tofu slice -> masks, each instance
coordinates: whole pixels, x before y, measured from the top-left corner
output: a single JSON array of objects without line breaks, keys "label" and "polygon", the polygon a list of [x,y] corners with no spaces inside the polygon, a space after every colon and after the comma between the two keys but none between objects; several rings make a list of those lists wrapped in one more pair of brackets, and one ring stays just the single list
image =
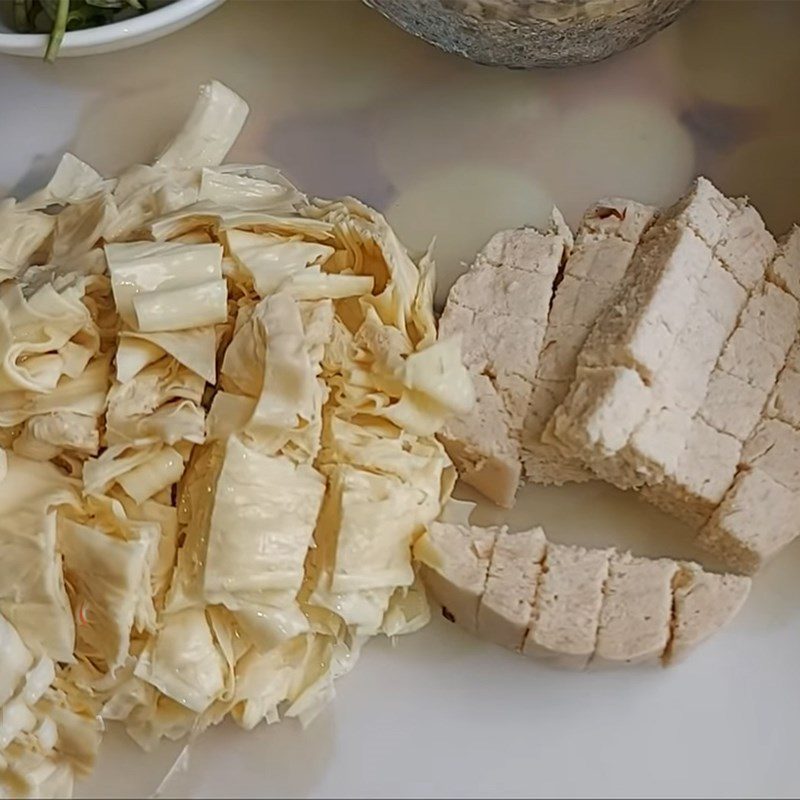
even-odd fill
[{"label": "tofu slice", "polygon": [[694,419],[687,445],[680,457],[675,473],[653,486],[644,486],[641,490],[641,496],[667,513],[685,522],[698,530],[705,524],[713,510],[721,502],[734,479],[741,450],[741,442],[727,433],[717,431],[699,418]]},{"label": "tofu slice", "polygon": [[765,419],[759,425],[743,448],[742,459],[747,468],[760,470],[791,491],[800,492],[800,431],[791,425],[776,419]]},{"label": "tofu slice", "polygon": [[[706,181],[699,180],[690,194],[650,229],[634,259],[631,282],[620,301],[599,320],[578,359],[580,364],[599,366],[604,360],[618,370],[636,373],[642,385],[622,423],[620,398],[609,390],[594,391],[593,436],[583,412],[590,387],[581,387],[578,377],[562,407],[557,409],[543,437],[560,441],[565,451],[579,455],[598,476],[622,488],[658,487],[663,481],[674,484],[676,514],[683,512],[676,499],[684,494],[677,478],[697,474],[701,481],[688,495],[702,497],[708,487],[703,470],[710,462],[705,456],[699,466],[686,460],[693,452],[692,436],[706,432],[694,420],[712,386],[717,409],[722,385],[717,373],[758,385],[772,381],[785,356],[786,343],[793,318],[782,291],[762,279],[777,246],[757,212],[743,200],[729,201]],[[755,421],[765,400],[748,393],[746,415],[727,414],[727,426],[712,426],[725,433]],[[664,507],[670,506],[670,490],[648,493]],[[724,451],[729,441],[720,436],[712,453]],[[756,341],[767,354],[761,361],[754,358]],[[702,262],[700,278],[692,283],[692,267]],[[729,475],[737,457],[718,474]],[[717,474],[709,481],[719,494]],[[605,420],[605,428],[598,427],[597,419]],[[714,505],[703,513],[707,519]],[[605,446],[614,441],[615,450]]]},{"label": "tofu slice", "polygon": [[764,419],[742,450],[742,463],[728,492],[701,532],[698,540],[702,546],[720,555],[735,568],[746,573],[754,573],[800,534],[800,430],[778,419]]},{"label": "tofu slice", "polygon": [[762,282],[765,270],[775,256],[776,244],[774,237],[770,234],[757,210],[743,198],[733,199],[735,209],[729,216],[727,225],[715,249],[715,256],[719,258],[724,266],[743,288],[749,292]]},{"label": "tofu slice", "polygon": [[780,287],[800,301],[800,226],[794,225],[789,233],[780,240],[779,254],[772,262],[768,270],[768,276],[770,281]]},{"label": "tofu slice", "polygon": [[440,323],[439,338],[461,335],[464,360],[474,380],[478,403],[471,413],[447,423],[441,433],[441,439],[464,479],[500,506],[512,506],[521,470],[520,441],[546,328],[553,286],[564,258],[571,245],[571,237],[555,211],[553,227],[544,233],[528,228],[500,232],[494,236],[479,254],[470,269],[456,281],[450,292]]},{"label": "tofu slice", "polygon": [[578,359],[579,365],[593,367],[621,366],[637,371],[643,379],[649,380],[658,372],[672,348],[677,335],[685,325],[696,294],[712,262],[711,248],[688,227],[678,225],[668,218],[656,223],[645,238],[635,256],[629,273],[630,277],[617,302],[607,308],[589,335]]},{"label": "tofu slice", "polygon": [[800,340],[794,344],[790,352],[784,369],[779,377],[767,408],[767,415],[771,418],[780,420],[800,430]]},{"label": "tofu slice", "polygon": [[442,606],[445,617],[472,632],[478,631],[478,608],[486,586],[493,547],[500,528],[476,528],[448,523],[434,522],[414,546],[414,557],[422,566],[421,575],[434,600]]},{"label": "tofu slice", "polygon": [[653,485],[677,471],[680,458],[690,436],[693,418],[704,399],[710,378],[726,342],[734,329],[747,297],[746,292],[716,259],[711,265],[700,286],[688,321],[678,336],[674,346],[661,369],[652,380],[650,406],[620,455],[636,476],[635,481]]},{"label": "tofu slice", "polygon": [[541,528],[509,533],[506,527],[485,528],[463,524],[435,522],[415,545],[413,554],[421,566],[420,573],[433,599],[443,606],[446,617],[481,637],[528,655],[542,656],[559,665],[582,668],[589,663],[618,664],[674,660],[726,623],[737,613],[748,593],[750,580],[739,576],[706,574],[698,564],[680,564],[668,559],[645,559],[607,549],[592,549],[548,543]]},{"label": "tofu slice", "polygon": [[592,664],[610,664],[651,662],[659,660],[665,651],[670,640],[673,596],[672,585],[679,568],[677,563],[669,559],[657,559],[637,558],[628,553],[614,553],[611,558],[600,616],[596,650]]},{"label": "tofu slice", "polygon": [[748,597],[751,587],[751,579],[738,575],[707,573],[696,564],[683,562],[674,580],[674,590],[672,636],[664,660],[665,665],[683,660],[687,653],[726,625],[738,614]]},{"label": "tofu slice", "polygon": [[[598,473],[603,459],[611,458],[625,446],[635,428],[636,422],[644,416],[649,405],[650,396],[648,387],[636,371],[622,367],[606,367],[600,368],[578,367],[575,381],[564,403],[556,410],[543,435],[543,441],[556,445],[565,453],[581,453],[584,461],[593,465]],[[612,482],[624,483],[623,477],[615,478],[612,470],[606,478]]]},{"label": "tofu slice", "polygon": [[[650,411],[664,406],[656,384],[660,372],[671,372],[670,356],[686,348],[679,338],[689,322],[697,317],[695,306],[698,298],[716,300],[716,288],[725,273],[712,251],[722,236],[736,206],[704,179],[698,179],[690,193],[650,227],[638,247],[616,302],[600,314],[577,359],[578,369],[570,391],[545,428],[542,440],[559,446],[564,455],[582,460],[602,477],[624,488],[647,482],[639,472],[636,451],[617,457],[635,431],[644,424]],[[624,416],[624,431],[620,424],[620,387],[636,386],[636,400]],[[663,441],[645,429],[640,448],[646,452],[663,450]],[[677,434],[671,450],[677,451],[690,426],[673,415],[672,428]],[[596,370],[615,370],[616,380],[599,385]],[[587,398],[593,398],[592,430],[587,429]],[[715,307],[708,310],[707,324],[716,326]],[[705,355],[701,366],[712,357]],[[725,335],[716,334],[715,342]],[[665,427],[660,420],[657,429]]]},{"label": "tofu slice", "polygon": [[449,455],[458,468],[460,478],[500,506],[508,508],[513,506],[521,475],[522,466],[519,457],[519,446],[513,434],[513,426],[505,407],[491,380],[484,374],[472,374],[476,398],[475,405],[469,414],[449,420],[439,436]]},{"label": "tofu slice", "polygon": [[786,487],[760,469],[750,469],[739,472],[732,486],[699,535],[698,544],[722,557],[730,567],[746,574],[753,574],[800,534],[800,495]]},{"label": "tofu slice", "polygon": [[[744,445],[764,416],[786,414],[788,424],[793,424],[793,408],[800,410],[800,401],[792,392],[793,386],[800,386],[800,381],[792,382],[800,352],[795,354],[792,343],[800,326],[800,305],[789,293],[768,281],[756,285],[742,311],[736,328],[728,339],[710,377],[705,397],[697,410],[684,448],[674,469],[668,469],[659,484],[643,489],[644,496],[664,510],[700,528],[707,522],[733,483],[741,459]],[[781,245],[774,260],[786,259],[785,245]],[[703,542],[727,541],[723,537],[704,536]],[[726,544],[725,554],[731,550]]]},{"label": "tofu slice", "polygon": [[587,665],[595,650],[600,613],[603,599],[603,588],[607,578],[612,551],[550,544],[547,548],[543,570],[534,604],[530,628],[521,650],[525,654],[555,659],[559,665],[580,669]]},{"label": "tofu slice", "polygon": [[502,529],[496,537],[484,593],[479,606],[477,620],[477,635],[513,650],[520,650],[529,625],[533,604],[546,550],[546,539],[541,527],[514,533]]},{"label": "tofu slice", "polygon": [[588,480],[593,476],[578,460],[562,457],[556,448],[541,441],[541,436],[555,408],[563,401],[575,376],[578,355],[597,318],[615,297],[626,274],[641,236],[653,221],[657,209],[629,200],[613,198],[599,201],[588,210],[580,223],[574,247],[566,263],[563,278],[555,294],[523,433],[523,459],[527,479],[535,483],[554,484]]}]

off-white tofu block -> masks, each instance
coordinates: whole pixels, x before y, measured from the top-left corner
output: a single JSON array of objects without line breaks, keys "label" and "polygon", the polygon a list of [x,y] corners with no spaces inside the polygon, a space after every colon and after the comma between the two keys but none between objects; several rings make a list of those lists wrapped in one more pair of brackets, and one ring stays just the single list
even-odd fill
[{"label": "off-white tofu block", "polygon": [[[737,207],[704,179],[699,179],[687,196],[670,209],[645,234],[635,254],[618,298],[599,316],[579,355],[575,381],[561,406],[554,413],[543,434],[542,441],[559,441],[563,455],[580,459],[599,476],[625,489],[659,481],[662,475],[676,469],[695,408],[702,400],[710,373],[745,300],[745,292],[714,255],[714,248],[727,231],[728,219]],[[585,367],[617,369],[616,380],[603,382]],[[599,418],[605,423],[600,435],[590,433],[586,423],[596,424]]]},{"label": "off-white tofu block", "polygon": [[[635,370],[622,367],[604,368],[581,368],[576,372],[576,379],[562,405],[556,409],[542,436],[543,442],[554,444],[567,456],[579,454],[583,461],[594,466],[621,450],[627,443],[636,425],[644,416],[649,406],[650,390]],[[609,471],[606,479],[618,485],[628,483],[630,470],[626,468],[615,476],[616,462],[608,461]]]},{"label": "off-white tofu block", "polygon": [[[690,315],[663,367],[652,381],[650,406],[639,425],[632,433],[628,444],[619,454],[637,477],[630,484],[654,485],[677,472],[680,459],[692,429],[692,419],[704,400],[709,380],[726,340],[734,328],[747,297],[745,291],[718,261],[714,261],[705,275]],[[619,474],[619,467],[602,464],[595,467],[600,476]]]},{"label": "off-white tofu block", "polygon": [[[776,246],[757,212],[743,200],[729,201],[702,178],[688,195],[672,208],[646,233],[632,265],[625,288],[617,302],[600,316],[577,360],[576,381],[541,438],[558,438],[565,454],[579,457],[596,475],[623,488],[638,488],[673,481],[679,471],[692,472],[684,457],[698,412],[702,409],[713,380],[715,393],[721,388],[715,374],[723,373],[768,392],[785,357],[785,349],[795,318],[790,297],[773,285],[763,285],[763,275]],[[598,448],[585,429],[587,420],[596,418],[607,405],[595,386],[579,387],[582,366],[603,364],[635,370],[644,385],[637,404],[631,406],[617,438],[604,431],[603,441],[618,443],[616,450]],[[726,434],[737,421],[737,431],[746,435],[749,431],[737,414],[726,414],[726,424],[719,426]],[[766,397],[760,401],[748,393],[749,422],[754,423]],[[668,491],[653,493],[669,505]],[[757,358],[756,352],[766,350],[766,357]]]},{"label": "off-white tofu block", "polygon": [[473,632],[477,630],[478,607],[486,585],[492,551],[499,528],[475,528],[454,524],[434,522],[414,547],[414,556],[422,565],[422,575],[429,592],[442,607],[446,617]]},{"label": "off-white tofu block", "polygon": [[[800,321],[800,308],[794,298],[767,281],[756,286],[743,309],[736,329],[729,338],[708,383],[706,395],[698,410],[684,450],[674,471],[667,470],[664,480],[643,492],[646,499],[690,524],[700,527],[706,523],[733,483],[741,459],[748,460],[741,450],[764,414],[767,402],[791,405],[791,395],[785,391],[786,383],[781,384],[783,394],[775,387],[776,379],[792,370],[785,364]],[[723,558],[730,550],[737,557],[726,543]]]},{"label": "off-white tofu block", "polygon": [[739,472],[733,485],[698,537],[698,543],[705,548],[722,556],[731,567],[746,574],[752,574],[800,534],[800,494],[787,488],[760,469],[747,469]]},{"label": "off-white tofu block", "polygon": [[711,378],[706,395],[699,413],[699,418],[717,430],[735,437],[740,441],[744,441],[756,426],[761,416],[765,399],[763,390],[720,370],[715,370]]},{"label": "off-white tofu block", "polygon": [[547,548],[543,570],[534,604],[530,629],[523,645],[523,653],[556,659],[561,665],[579,668],[585,667],[595,650],[600,613],[603,599],[603,586],[608,576],[609,562],[612,551],[551,544]]},{"label": "off-white tofu block", "polygon": [[655,209],[629,200],[610,199],[600,201],[588,210],[580,223],[574,247],[565,265],[563,277],[555,293],[523,435],[523,458],[527,479],[539,483],[560,483],[590,479],[592,474],[577,460],[565,457],[552,446],[542,442],[542,434],[554,410],[563,400],[575,375],[578,355],[599,315],[616,296],[630,265],[640,238],[655,217]]},{"label": "off-white tofu block", "polygon": [[643,487],[641,496],[668,513],[697,528],[703,525],[723,498],[734,479],[742,447],[741,442],[728,434],[719,432],[700,419],[695,417],[687,445],[680,457],[674,475],[665,477],[660,484]]},{"label": "off-white tofu block", "polygon": [[715,255],[721,260],[728,271],[746,290],[751,291],[763,278],[768,265],[775,255],[777,247],[774,237],[770,234],[757,210],[744,199],[733,200],[737,208],[731,213],[725,230],[715,249]]},{"label": "off-white tofu block", "polygon": [[705,178],[698,178],[689,192],[665,213],[645,234],[633,260],[619,300],[601,316],[578,359],[581,364],[598,366],[615,364],[636,367],[645,378],[656,373],[686,321],[691,310],[695,294],[712,262],[712,251],[728,228],[728,220],[737,207]]},{"label": "off-white tofu block", "polygon": [[673,347],[676,337],[686,322],[695,296],[712,260],[710,248],[687,227],[657,223],[636,252],[622,296],[599,317],[578,358],[579,365],[596,367],[625,366],[636,370],[646,379],[658,372]]},{"label": "off-white tofu block", "polygon": [[512,506],[521,471],[520,443],[545,333],[555,279],[571,243],[571,237],[554,213],[554,227],[546,233],[527,228],[500,232],[492,237],[468,271],[457,280],[451,290],[440,322],[439,337],[446,338],[457,334],[462,337],[463,357],[475,384],[478,403],[472,412],[446,424],[440,436],[464,479],[500,506]]},{"label": "off-white tofu block", "polygon": [[[706,396],[698,411],[697,418],[718,431],[734,437],[742,443],[749,437],[762,414],[768,398],[785,363],[800,321],[800,306],[790,295],[770,283],[758,285],[751,295],[741,315],[738,326],[729,338],[709,381]],[[740,454],[732,452],[732,461],[727,469],[734,469]]]},{"label": "off-white tofu block", "polygon": [[682,563],[674,584],[672,636],[665,658],[665,663],[679,662],[690,650],[704,641],[730,622],[740,611],[750,593],[751,579],[742,576],[704,572],[696,563]]},{"label": "off-white tofu block", "polygon": [[609,573],[605,586],[593,663],[638,663],[659,660],[667,647],[670,637],[673,598],[672,583],[679,565],[670,559],[657,559],[637,558],[628,553],[613,553],[609,563]]},{"label": "off-white tofu block", "polygon": [[706,178],[698,177],[689,192],[666,211],[664,217],[691,228],[710,247],[715,247],[726,232],[729,218],[737,209],[736,203],[724,195]]},{"label": "off-white tofu block", "polygon": [[431,596],[444,607],[445,616],[478,636],[527,655],[544,656],[553,663],[580,668],[590,663],[619,664],[674,658],[715,631],[735,615],[747,595],[750,580],[736,576],[706,574],[697,564],[679,564],[669,559],[646,559],[608,549],[592,549],[548,543],[540,527],[514,533],[503,527],[482,527],[435,522],[414,546],[414,555]]},{"label": "off-white tofu block", "polygon": [[791,350],[785,367],[778,379],[777,383],[768,403],[767,413],[769,417],[779,419],[795,427],[800,429],[800,343],[797,343]]},{"label": "off-white tofu block", "polygon": [[770,280],[791,294],[800,302],[800,227],[795,225],[789,233],[780,240],[777,255],[768,268],[768,276]]},{"label": "off-white tofu block", "polygon": [[651,405],[640,424],[632,433],[626,446],[620,450],[617,459],[601,462],[595,465],[596,474],[608,480],[621,488],[635,488],[645,485],[657,485],[667,476],[676,472],[692,428],[692,418],[685,410],[666,404],[653,409],[651,393]]},{"label": "off-white tofu block", "polygon": [[796,372],[800,372],[800,337],[793,345],[787,356],[786,365],[785,365],[787,369],[792,370]]},{"label": "off-white tofu block", "polygon": [[775,382],[777,375],[784,365],[785,354],[778,345],[764,340],[753,331],[747,328],[739,327],[731,336],[721,357],[718,365],[720,370],[740,379],[761,390],[766,394],[770,392]]},{"label": "off-white tofu block", "polygon": [[800,430],[780,420],[768,419],[762,421],[744,446],[742,457],[745,467],[759,469],[789,490],[800,493]]},{"label": "off-white tofu block", "polygon": [[484,593],[478,610],[477,629],[480,636],[510,649],[520,650],[530,621],[532,608],[546,548],[546,539],[541,527],[529,530],[512,533],[504,529],[498,534],[495,542]]},{"label": "off-white tofu block", "polygon": [[681,408],[693,415],[703,402],[710,376],[728,338],[734,329],[747,300],[747,294],[716,260],[710,267],[703,280],[687,323],[677,338],[673,349],[668,356],[664,365],[653,380],[654,393],[667,400],[671,406]]},{"label": "off-white tofu block", "polygon": [[471,412],[467,415],[449,420],[439,436],[448,453],[458,467],[460,478],[502,507],[512,507],[521,475],[522,466],[519,457],[519,446],[513,434],[510,420],[500,396],[487,376],[474,373],[473,380],[476,396],[476,402]]},{"label": "off-white tofu block", "polygon": [[766,281],[753,291],[743,312],[740,321],[740,327],[750,330],[762,340],[772,345],[776,345],[786,355],[797,335],[800,324],[800,306],[793,296],[779,287]]},{"label": "off-white tofu block", "polygon": [[[758,213],[741,201],[737,201],[739,210],[731,216],[722,238],[714,250],[714,259],[700,286],[689,317],[663,367],[653,378],[651,407],[620,456],[633,468],[642,484],[656,485],[675,476],[679,469],[683,451],[690,446],[688,438],[692,430],[692,419],[703,404],[720,355],[737,324],[760,333],[759,326],[771,329],[776,341],[784,342],[787,337],[778,335],[780,299],[773,297],[760,286],[749,300],[747,291],[740,283],[742,270],[749,269],[748,287],[754,276],[763,277],[768,257],[774,252],[774,241],[765,228]],[[738,266],[739,274],[726,264],[726,260]],[[598,471],[601,477],[609,472],[608,465]]]},{"label": "off-white tofu block", "polygon": [[[595,239],[604,241],[614,237],[630,243],[637,244],[647,228],[651,225],[656,212],[655,208],[624,198],[611,197],[601,199],[588,209],[582,221],[576,240],[576,248],[580,243]],[[572,272],[576,275],[577,271],[573,268]]]}]

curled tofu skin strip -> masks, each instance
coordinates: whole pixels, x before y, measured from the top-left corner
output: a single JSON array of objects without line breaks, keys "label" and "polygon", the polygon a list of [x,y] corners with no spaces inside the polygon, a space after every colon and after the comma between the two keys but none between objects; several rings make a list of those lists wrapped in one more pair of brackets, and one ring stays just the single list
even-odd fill
[{"label": "curled tofu skin strip", "polygon": [[[205,244],[191,245],[171,242],[165,243],[142,242],[126,244],[111,244],[105,248],[118,312],[127,325],[135,330],[138,326],[136,300],[144,300],[143,296],[196,286],[221,280],[222,248],[216,244]],[[194,323],[183,327],[195,327]],[[188,309],[181,309],[182,314]]]},{"label": "curled tofu skin strip", "polygon": [[6,283],[0,289],[0,347],[4,355],[0,367],[0,391],[24,391],[45,393],[54,389],[63,375],[78,376],[99,347],[97,332],[81,299],[83,293],[79,283],[60,293],[49,284],[41,287],[29,298],[25,297],[20,286],[14,283]]},{"label": "curled tofu skin strip", "polygon": [[213,324],[177,331],[134,332],[130,331],[121,332],[117,354],[117,380],[123,383],[133,378],[143,369],[168,354],[178,362],[210,383],[214,383],[216,378],[216,351],[217,335]]},{"label": "curled tofu skin strip", "polygon": [[252,276],[254,287],[260,296],[264,297],[278,289],[285,280],[301,272],[313,263],[324,263],[334,252],[334,248],[323,244],[286,239],[272,234],[259,234],[238,230],[231,230],[226,233],[227,244],[236,261]]},{"label": "curled tofu skin strip", "polygon": [[213,167],[221,164],[240,133],[249,113],[249,107],[245,101],[221,83],[213,81],[201,88],[200,96],[183,128],[156,161],[156,166],[172,168]]},{"label": "curled tofu skin strip", "polygon": [[133,301],[138,329],[143,332],[174,331],[194,328],[226,322],[227,316],[227,283],[221,279],[198,284],[188,287],[157,291],[136,296]]},{"label": "curled tofu skin strip", "polygon": [[234,205],[243,209],[269,209],[276,213],[292,212],[297,204],[302,200],[302,195],[287,182],[273,182],[279,175],[271,175],[272,180],[255,179],[245,174],[202,169],[198,201],[207,201],[221,205]]},{"label": "curled tofu skin strip", "polygon": [[184,465],[182,457],[174,448],[164,447],[153,458],[117,478],[119,484],[131,498],[140,505],[161,491],[178,482],[183,474]]}]

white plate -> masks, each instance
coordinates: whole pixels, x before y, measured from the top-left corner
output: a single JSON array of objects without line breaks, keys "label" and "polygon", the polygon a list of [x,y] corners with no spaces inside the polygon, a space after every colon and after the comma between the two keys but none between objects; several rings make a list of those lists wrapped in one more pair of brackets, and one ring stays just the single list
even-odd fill
[{"label": "white plate", "polygon": [[[309,191],[326,197],[354,193],[384,209],[412,247],[424,247],[431,233],[439,233],[440,298],[469,256],[499,227],[544,222],[554,201],[574,223],[588,203],[605,193],[630,194],[662,205],[674,199],[700,171],[731,193],[749,193],[777,233],[798,217],[800,103],[792,76],[800,75],[800,3],[697,3],[676,26],[635,51],[591,68],[532,74],[476,67],[413,40],[356,2],[233,2],[188,30],[137,51],[51,65],[0,56],[0,186],[29,189],[46,178],[63,150],[70,149],[108,174],[155,154],[192,104],[198,83],[216,76],[249,99],[253,114],[231,160],[274,162]],[[800,690],[800,549],[793,547],[757,578],[751,599],[735,623],[674,669],[566,674],[475,640],[438,618],[427,630],[396,642],[374,641],[352,673],[339,683],[337,700],[308,731],[291,722],[247,733],[226,725],[203,736],[193,748],[189,771],[171,782],[168,796],[209,797],[571,797],[794,797],[800,786]],[[598,484],[576,488],[528,490],[513,514],[489,513],[514,525],[541,522],[556,541],[627,545],[643,555],[697,556],[680,526],[635,500]],[[168,743],[148,756],[115,731],[104,743],[96,775],[79,789],[84,797],[135,797],[152,792],[177,749]]]},{"label": "white plate", "polygon": [[[94,28],[66,33],[60,48],[58,57],[82,56],[116,51],[153,41],[185,27],[208,14],[222,4],[225,0],[175,0],[168,5],[127,20]],[[49,37],[43,34],[17,34],[7,25],[0,21],[0,53],[33,57],[43,57]]]}]

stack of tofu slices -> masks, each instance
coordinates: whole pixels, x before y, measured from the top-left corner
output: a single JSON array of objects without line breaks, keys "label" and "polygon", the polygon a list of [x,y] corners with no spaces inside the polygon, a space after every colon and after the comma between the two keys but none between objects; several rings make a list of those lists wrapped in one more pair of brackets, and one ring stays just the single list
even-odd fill
[{"label": "stack of tofu slices", "polygon": [[603,200],[587,211],[574,238],[556,212],[550,230],[519,229],[497,233],[452,288],[440,324],[440,337],[460,336],[478,398],[473,412],[448,423],[441,437],[464,480],[500,506],[512,507],[519,483],[561,484],[598,478],[639,495],[695,528],[698,544],[728,564],[732,575],[711,574],[695,564],[548,543],[540,529],[511,533],[505,528],[477,528],[464,522],[437,522],[416,546],[430,589],[453,619],[484,636],[525,653],[548,654],[568,663],[668,661],[717,630],[736,614],[750,591],[750,575],[800,533],[800,228],[777,243],[746,199],[729,199],[701,177],[686,196],[664,212],[629,200]]}]

